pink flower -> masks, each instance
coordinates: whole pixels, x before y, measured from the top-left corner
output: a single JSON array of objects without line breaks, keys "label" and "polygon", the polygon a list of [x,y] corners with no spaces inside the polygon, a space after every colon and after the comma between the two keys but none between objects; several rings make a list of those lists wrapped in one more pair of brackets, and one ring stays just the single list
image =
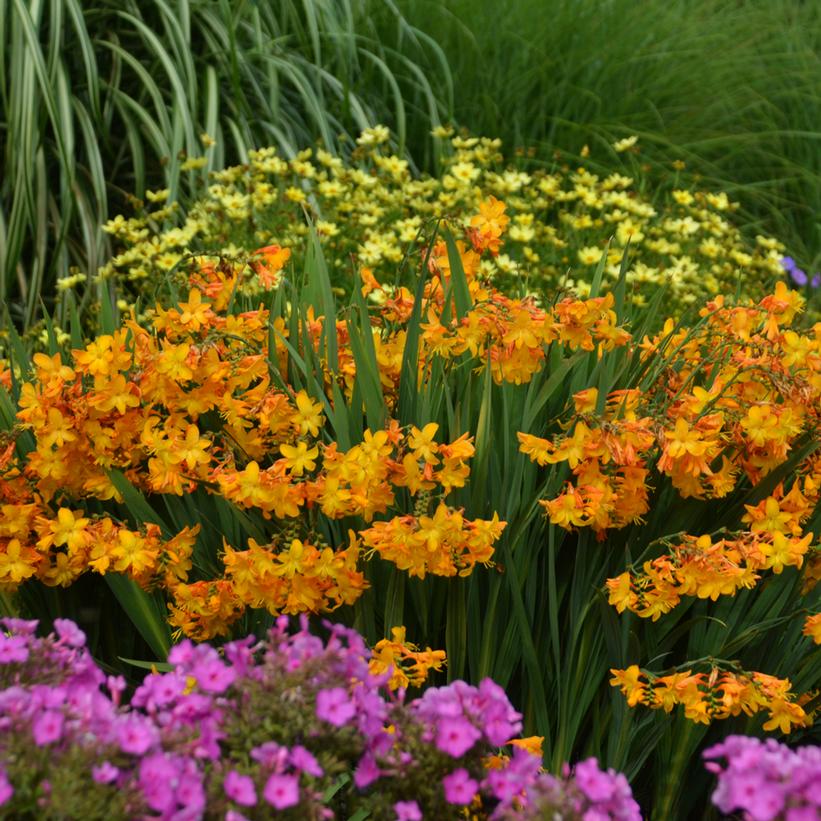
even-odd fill
[{"label": "pink flower", "polygon": [[325,773],[316,758],[307,749],[300,745],[295,745],[290,752],[290,760],[292,765],[297,769],[309,775],[316,777],[320,777]]},{"label": "pink flower", "polygon": [[20,636],[6,636],[0,633],[0,664],[8,664],[18,662],[25,662],[29,656],[29,650],[25,638]]},{"label": "pink flower", "polygon": [[421,810],[416,801],[400,801],[395,803],[393,808],[396,813],[396,821],[422,821],[423,818]]},{"label": "pink flower", "polygon": [[202,778],[194,766],[191,766],[189,761],[188,771],[180,777],[175,796],[177,802],[185,808],[193,813],[200,813],[205,809],[206,797],[202,782]]},{"label": "pink flower", "polygon": [[233,669],[225,665],[217,658],[206,658],[192,668],[191,674],[197,681],[197,685],[202,691],[210,693],[224,693],[237,677]]},{"label": "pink flower", "polygon": [[37,628],[38,620],[27,620],[11,617],[7,617],[0,620],[0,623],[11,633],[21,636],[34,636]]},{"label": "pink flower", "polygon": [[80,647],[84,646],[86,639],[85,634],[77,626],[74,622],[68,619],[58,618],[54,620],[54,626],[61,642],[72,647]]},{"label": "pink flower", "polygon": [[436,745],[438,749],[454,757],[459,757],[468,751],[481,736],[480,732],[468,721],[463,718],[444,718],[439,722],[436,740]]},{"label": "pink flower", "polygon": [[462,767],[442,779],[446,799],[450,804],[463,805],[469,805],[478,790],[478,785],[477,781],[471,778],[467,770]]},{"label": "pink flower", "polygon": [[252,749],[250,753],[251,758],[256,761],[264,767],[270,770],[280,771],[287,766],[288,758],[288,749],[285,747],[272,741],[268,741]]},{"label": "pink flower", "polygon": [[174,757],[164,753],[155,753],[142,759],[139,766],[139,783],[145,800],[150,808],[161,813],[170,813],[176,806],[176,801],[172,784],[176,785],[180,776],[180,769]]},{"label": "pink flower", "polygon": [[8,780],[5,770],[0,769],[0,806],[6,803],[14,795],[14,790],[11,784]]},{"label": "pink flower", "polygon": [[257,803],[257,798],[253,780],[249,776],[241,774],[234,770],[230,770],[224,778],[223,785],[226,795],[235,802],[243,806],[253,806]]},{"label": "pink flower", "polygon": [[275,775],[270,776],[265,786],[263,793],[266,800],[270,804],[275,808],[280,810],[294,806],[299,803],[299,788],[297,776],[291,775]]},{"label": "pink flower", "polygon": [[122,693],[126,690],[127,684],[123,676],[108,676],[106,679],[106,686],[110,692],[113,704],[116,706],[120,705]]},{"label": "pink flower", "polygon": [[785,817],[785,821],[818,821],[817,807],[806,806],[808,807],[797,807],[787,808]]},{"label": "pink flower", "polygon": [[316,701],[316,714],[318,718],[338,727],[345,725],[356,713],[355,707],[348,697],[347,693],[342,687],[336,687],[327,690],[323,690],[318,693]]},{"label": "pink flower", "polygon": [[373,754],[366,753],[360,760],[353,777],[354,783],[359,789],[365,788],[379,778],[382,774],[377,765]]},{"label": "pink flower", "polygon": [[92,778],[96,783],[107,784],[116,780],[120,772],[118,768],[105,760],[102,764],[92,767]]},{"label": "pink flower", "polygon": [[33,725],[32,730],[35,743],[39,746],[43,746],[59,740],[62,735],[64,719],[62,714],[50,710],[45,712],[37,718]]},{"label": "pink flower", "polygon": [[121,722],[117,734],[120,747],[123,752],[138,755],[146,753],[153,745],[156,739],[157,730],[149,722],[133,715]]},{"label": "pink flower", "polygon": [[603,802],[608,800],[613,796],[615,786],[612,777],[607,773],[601,771],[595,758],[590,758],[577,764],[574,770],[575,781],[587,798],[594,802]]}]

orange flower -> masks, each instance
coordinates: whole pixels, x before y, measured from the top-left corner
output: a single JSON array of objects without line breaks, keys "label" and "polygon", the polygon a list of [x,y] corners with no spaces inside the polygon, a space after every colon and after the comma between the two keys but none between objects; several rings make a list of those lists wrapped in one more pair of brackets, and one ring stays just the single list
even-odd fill
[{"label": "orange flower", "polygon": [[262,286],[269,290],[278,286],[280,282],[279,274],[291,255],[291,250],[274,244],[256,250],[253,254],[254,259],[250,263]]}]

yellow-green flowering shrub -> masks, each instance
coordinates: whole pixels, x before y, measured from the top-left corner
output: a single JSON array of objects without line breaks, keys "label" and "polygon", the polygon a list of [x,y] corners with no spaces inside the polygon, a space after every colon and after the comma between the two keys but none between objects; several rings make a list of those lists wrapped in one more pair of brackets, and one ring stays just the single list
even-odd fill
[{"label": "yellow-green flowering shrub", "polygon": [[[364,132],[346,161],[321,149],[306,149],[287,161],[273,147],[249,152],[249,163],[211,174],[211,184],[186,212],[177,203],[165,204],[166,192],[150,192],[135,217],[112,219],[105,228],[121,243],[121,251],[99,273],[131,284],[148,297],[177,267],[186,254],[199,252],[238,258],[271,244],[299,249],[312,220],[335,267],[334,284],[348,291],[354,268],[371,268],[378,281],[394,282],[398,265],[406,254],[422,253],[421,228],[440,218],[466,226],[480,199],[492,194],[504,200],[511,222],[504,251],[481,262],[480,275],[506,291],[545,297],[561,287],[587,297],[597,265],[605,254],[605,280],[615,281],[627,243],[632,261],[627,277],[639,305],[662,283],[669,285],[670,305],[678,310],[725,291],[759,297],[784,273],[780,263],[783,247],[777,240],[759,235],[754,243],[745,239],[732,217],[738,206],[723,193],[678,189],[673,185],[651,197],[644,193],[638,163],[633,177],[614,172],[606,176],[563,165],[529,172],[504,164],[500,140],[449,135],[448,149],[440,177],[414,175],[407,161],[391,153],[388,130],[380,127]],[[632,162],[633,143],[622,147]]]}]

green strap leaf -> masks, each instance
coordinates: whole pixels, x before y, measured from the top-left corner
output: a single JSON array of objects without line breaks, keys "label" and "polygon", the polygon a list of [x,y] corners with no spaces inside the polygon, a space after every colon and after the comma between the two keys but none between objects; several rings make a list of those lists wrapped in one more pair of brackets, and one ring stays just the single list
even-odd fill
[{"label": "green strap leaf", "polygon": [[166,660],[172,643],[170,628],[166,619],[167,612],[165,602],[160,593],[148,594],[132,580],[123,575],[109,573],[104,576],[106,582],[125,611],[134,626],[160,661]]}]

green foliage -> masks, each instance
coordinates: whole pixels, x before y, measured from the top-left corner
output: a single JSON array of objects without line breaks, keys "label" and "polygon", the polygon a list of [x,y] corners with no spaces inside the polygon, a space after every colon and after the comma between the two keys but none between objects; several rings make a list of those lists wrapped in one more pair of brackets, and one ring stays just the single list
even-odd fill
[{"label": "green foliage", "polygon": [[[100,227],[110,212],[149,187],[169,189],[171,200],[191,190],[209,169],[245,159],[250,148],[275,142],[287,155],[319,138],[331,151],[347,136],[375,122],[388,121],[396,127],[402,151],[409,136],[416,140],[438,123],[450,78],[442,52],[430,38],[408,25],[391,3],[386,5],[377,31],[369,3],[358,0],[339,2],[219,2],[168,0],[86,3],[81,0],[0,0],[0,157],[5,171],[0,182],[0,301],[10,306],[18,327],[32,326],[42,298],[51,303],[56,280],[96,271],[109,256],[110,246]],[[217,141],[207,152],[203,166],[186,160],[200,155],[202,133]]]},{"label": "green foliage", "polygon": [[489,0],[455,0],[446,4],[429,0],[400,0],[400,8],[409,21],[434,34],[448,56],[456,84],[454,118],[475,133],[493,133],[542,162],[555,151],[576,153],[587,143],[597,155],[617,138],[638,134],[643,148],[639,160],[655,166],[659,177],[671,175],[670,158],[686,161],[684,174],[743,201],[755,230],[778,234],[798,259],[815,270],[821,267],[821,34],[821,5],[799,0],[747,0],[731,3],[720,0],[561,0],[500,3]]}]

